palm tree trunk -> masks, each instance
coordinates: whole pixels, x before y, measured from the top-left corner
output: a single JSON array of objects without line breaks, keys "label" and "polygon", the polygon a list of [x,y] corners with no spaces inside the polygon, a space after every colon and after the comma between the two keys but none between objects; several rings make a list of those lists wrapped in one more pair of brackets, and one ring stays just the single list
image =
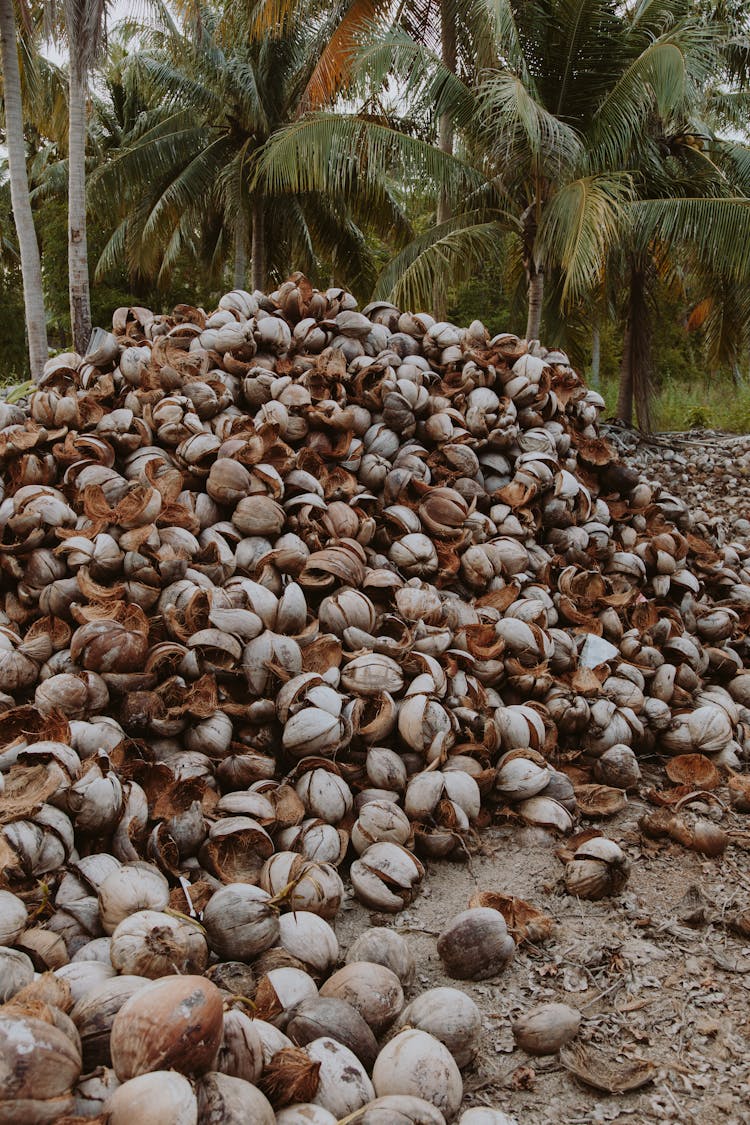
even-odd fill
[{"label": "palm tree trunk", "polygon": [[81,355],[85,354],[91,334],[91,317],[87,247],[85,155],[86,133],[86,107],[88,92],[87,72],[79,63],[74,50],[70,52],[69,105],[69,131],[68,250],[70,318],[74,349]]},{"label": "palm tree trunk", "polygon": [[650,312],[648,304],[646,270],[642,264],[633,262],[630,271],[627,317],[616,416],[620,420],[632,425],[634,404],[639,426],[645,432],[651,432],[651,409],[652,344]]},{"label": "palm tree trunk", "polygon": [[590,372],[591,370],[591,383],[593,387],[598,387],[600,382],[601,344],[600,313],[596,312],[592,327],[592,338],[591,361]]},{"label": "palm tree trunk", "polygon": [[31,206],[27,172],[20,81],[13,0],[0,0],[0,48],[4,88],[5,125],[12,207],[20,252],[24,297],[25,315],[31,378],[39,379],[48,356],[46,326],[40,255]]},{"label": "palm tree trunk", "polygon": [[252,284],[254,290],[263,290],[266,282],[266,256],[265,233],[265,209],[263,196],[258,195],[254,198],[252,208],[252,241],[251,250]]},{"label": "palm tree trunk", "polygon": [[526,340],[532,340],[538,339],[541,324],[544,290],[544,272],[542,268],[536,267],[532,261],[529,267],[528,296],[528,308],[526,332]]},{"label": "palm tree trunk", "polygon": [[245,208],[240,205],[235,219],[234,266],[234,273],[233,284],[235,289],[244,289],[246,281],[247,259],[246,245],[247,235],[247,218]]},{"label": "palm tree trunk", "polygon": [[[443,63],[452,73],[456,73],[457,55],[457,45],[455,0],[440,0],[441,40],[441,51]],[[438,128],[438,145],[441,151],[452,154],[454,145],[453,121],[449,114],[442,114],[439,119]],[[438,321],[444,321],[447,315],[447,294],[444,278],[436,281],[433,293],[433,314]],[[451,209],[447,191],[441,188],[438,195],[436,219],[438,225],[445,223],[451,218]]]},{"label": "palm tree trunk", "polygon": [[632,350],[632,337],[630,321],[626,324],[623,345],[623,351],[620,369],[616,415],[617,419],[628,424],[632,424],[633,410],[633,385],[631,356]]}]

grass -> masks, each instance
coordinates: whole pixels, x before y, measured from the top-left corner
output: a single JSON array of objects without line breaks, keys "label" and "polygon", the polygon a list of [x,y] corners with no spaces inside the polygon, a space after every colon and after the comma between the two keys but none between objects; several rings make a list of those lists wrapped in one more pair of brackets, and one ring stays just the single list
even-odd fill
[{"label": "grass", "polygon": [[0,387],[13,386],[17,385],[25,380],[28,377],[22,372],[14,370],[8,371],[0,371]]},{"label": "grass", "polygon": [[[679,431],[697,428],[708,428],[738,433],[750,433],[750,382],[743,381],[736,385],[727,378],[686,383],[671,379],[666,379],[655,395],[653,407],[653,424],[656,431]],[[599,392],[605,397],[606,407],[602,417],[610,417],[614,415],[617,398],[617,382],[613,380],[603,382]]]}]

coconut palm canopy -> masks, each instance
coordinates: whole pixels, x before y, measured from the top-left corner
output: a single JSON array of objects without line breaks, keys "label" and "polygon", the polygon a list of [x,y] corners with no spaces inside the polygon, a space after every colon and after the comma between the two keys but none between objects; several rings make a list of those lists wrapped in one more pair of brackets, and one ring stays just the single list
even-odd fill
[{"label": "coconut palm canopy", "polygon": [[93,199],[124,201],[123,213],[98,266],[103,272],[124,255],[132,270],[165,276],[185,249],[200,241],[219,269],[232,252],[236,260],[235,283],[243,283],[248,234],[252,237],[253,286],[262,286],[269,271],[277,275],[296,265],[309,269],[321,255],[335,264],[336,275],[366,291],[375,279],[372,256],[357,217],[404,234],[409,229],[394,194],[385,189],[361,199],[354,192],[348,202],[336,188],[280,194],[255,179],[258,156],[274,133],[302,113],[310,83],[329,33],[325,27],[290,27],[281,35],[241,44],[221,17],[206,8],[197,10],[198,23],[179,27],[164,8],[158,25],[141,34],[141,47],[124,66],[121,79],[145,106],[120,149],[91,177]]},{"label": "coconut palm canopy", "polygon": [[[675,4],[644,4],[633,14],[606,0],[492,5],[496,55],[492,66],[452,75],[437,54],[396,26],[362,53],[359,66],[363,82],[377,87],[388,73],[400,76],[413,117],[450,112],[460,139],[453,160],[438,160],[428,140],[360,114],[317,114],[293,123],[275,137],[262,156],[262,173],[277,191],[319,188],[347,175],[350,152],[359,150],[370,178],[420,167],[453,197],[454,217],[447,226],[431,228],[393,260],[378,281],[378,289],[413,305],[427,302],[437,273],[449,267],[456,276],[469,275],[486,256],[500,253],[508,229],[516,236],[530,284],[541,274],[560,272],[562,303],[578,302],[599,281],[607,249],[624,237],[672,245],[677,239],[692,246],[705,263],[745,276],[750,260],[746,242],[736,236],[749,220],[743,203],[735,202],[746,186],[747,148],[721,140],[717,133],[722,102],[709,96],[721,64],[722,26],[678,15]],[[733,201],[719,205],[709,200],[717,194]]]},{"label": "coconut palm canopy", "polygon": [[[55,8],[62,46],[83,43],[70,74],[71,159],[67,161],[68,128],[54,72],[40,68],[33,34],[20,38],[25,122],[58,120],[34,193],[35,207],[62,188],[63,172],[78,193],[70,191],[71,308],[74,322],[86,303],[79,198],[82,181],[81,90],[87,99],[88,209],[107,233],[96,254],[97,278],[125,273],[131,285],[167,286],[191,261],[216,287],[230,276],[236,286],[260,287],[296,269],[351,285],[362,299],[372,294],[445,314],[447,294],[484,269],[502,277],[507,300],[524,290],[527,337],[537,337],[543,317],[563,342],[589,329],[589,308],[623,326],[622,413],[627,418],[634,398],[643,424],[648,424],[649,351],[646,340],[650,311],[665,292],[693,306],[689,325],[703,334],[710,363],[737,366],[750,338],[750,215],[748,208],[750,152],[743,139],[749,107],[747,13],[734,0],[647,0],[627,7],[612,0],[410,0],[396,5],[387,0],[277,0],[153,3],[105,38],[102,1],[72,0]],[[632,347],[627,325],[640,325],[646,335]]]}]

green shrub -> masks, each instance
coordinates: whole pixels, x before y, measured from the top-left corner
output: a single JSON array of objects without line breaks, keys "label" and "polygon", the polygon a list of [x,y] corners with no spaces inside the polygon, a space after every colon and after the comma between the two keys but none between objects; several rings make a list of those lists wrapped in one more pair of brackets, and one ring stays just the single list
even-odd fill
[{"label": "green shrub", "polygon": [[[707,428],[737,433],[750,433],[750,382],[743,380],[735,384],[727,374],[711,380],[681,381],[676,378],[665,379],[655,394],[653,408],[654,429],[658,431],[678,431]],[[605,400],[604,418],[615,417],[618,387],[616,379],[603,380],[600,390]]]}]

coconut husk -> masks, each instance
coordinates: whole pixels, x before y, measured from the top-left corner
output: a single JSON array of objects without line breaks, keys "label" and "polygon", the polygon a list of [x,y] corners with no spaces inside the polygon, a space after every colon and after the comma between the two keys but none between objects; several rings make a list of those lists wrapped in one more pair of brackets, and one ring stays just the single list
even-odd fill
[{"label": "coconut husk", "polygon": [[275,1109],[298,1102],[305,1103],[313,1100],[319,1085],[319,1071],[322,1063],[313,1060],[303,1049],[295,1047],[284,1048],[276,1053],[265,1067],[258,1084]]},{"label": "coconut husk", "polygon": [[480,907],[487,907],[497,910],[503,915],[509,932],[517,945],[527,942],[535,945],[540,944],[549,939],[555,928],[555,921],[532,904],[520,898],[503,894],[495,891],[481,891],[471,897],[468,904],[469,908]]},{"label": "coconut husk", "polygon": [[657,1073],[657,1067],[649,1060],[637,1059],[630,1061],[620,1061],[591,1048],[579,1044],[561,1049],[558,1057],[564,1067],[584,1084],[593,1088],[610,1094],[627,1092],[638,1089],[653,1081]]}]

